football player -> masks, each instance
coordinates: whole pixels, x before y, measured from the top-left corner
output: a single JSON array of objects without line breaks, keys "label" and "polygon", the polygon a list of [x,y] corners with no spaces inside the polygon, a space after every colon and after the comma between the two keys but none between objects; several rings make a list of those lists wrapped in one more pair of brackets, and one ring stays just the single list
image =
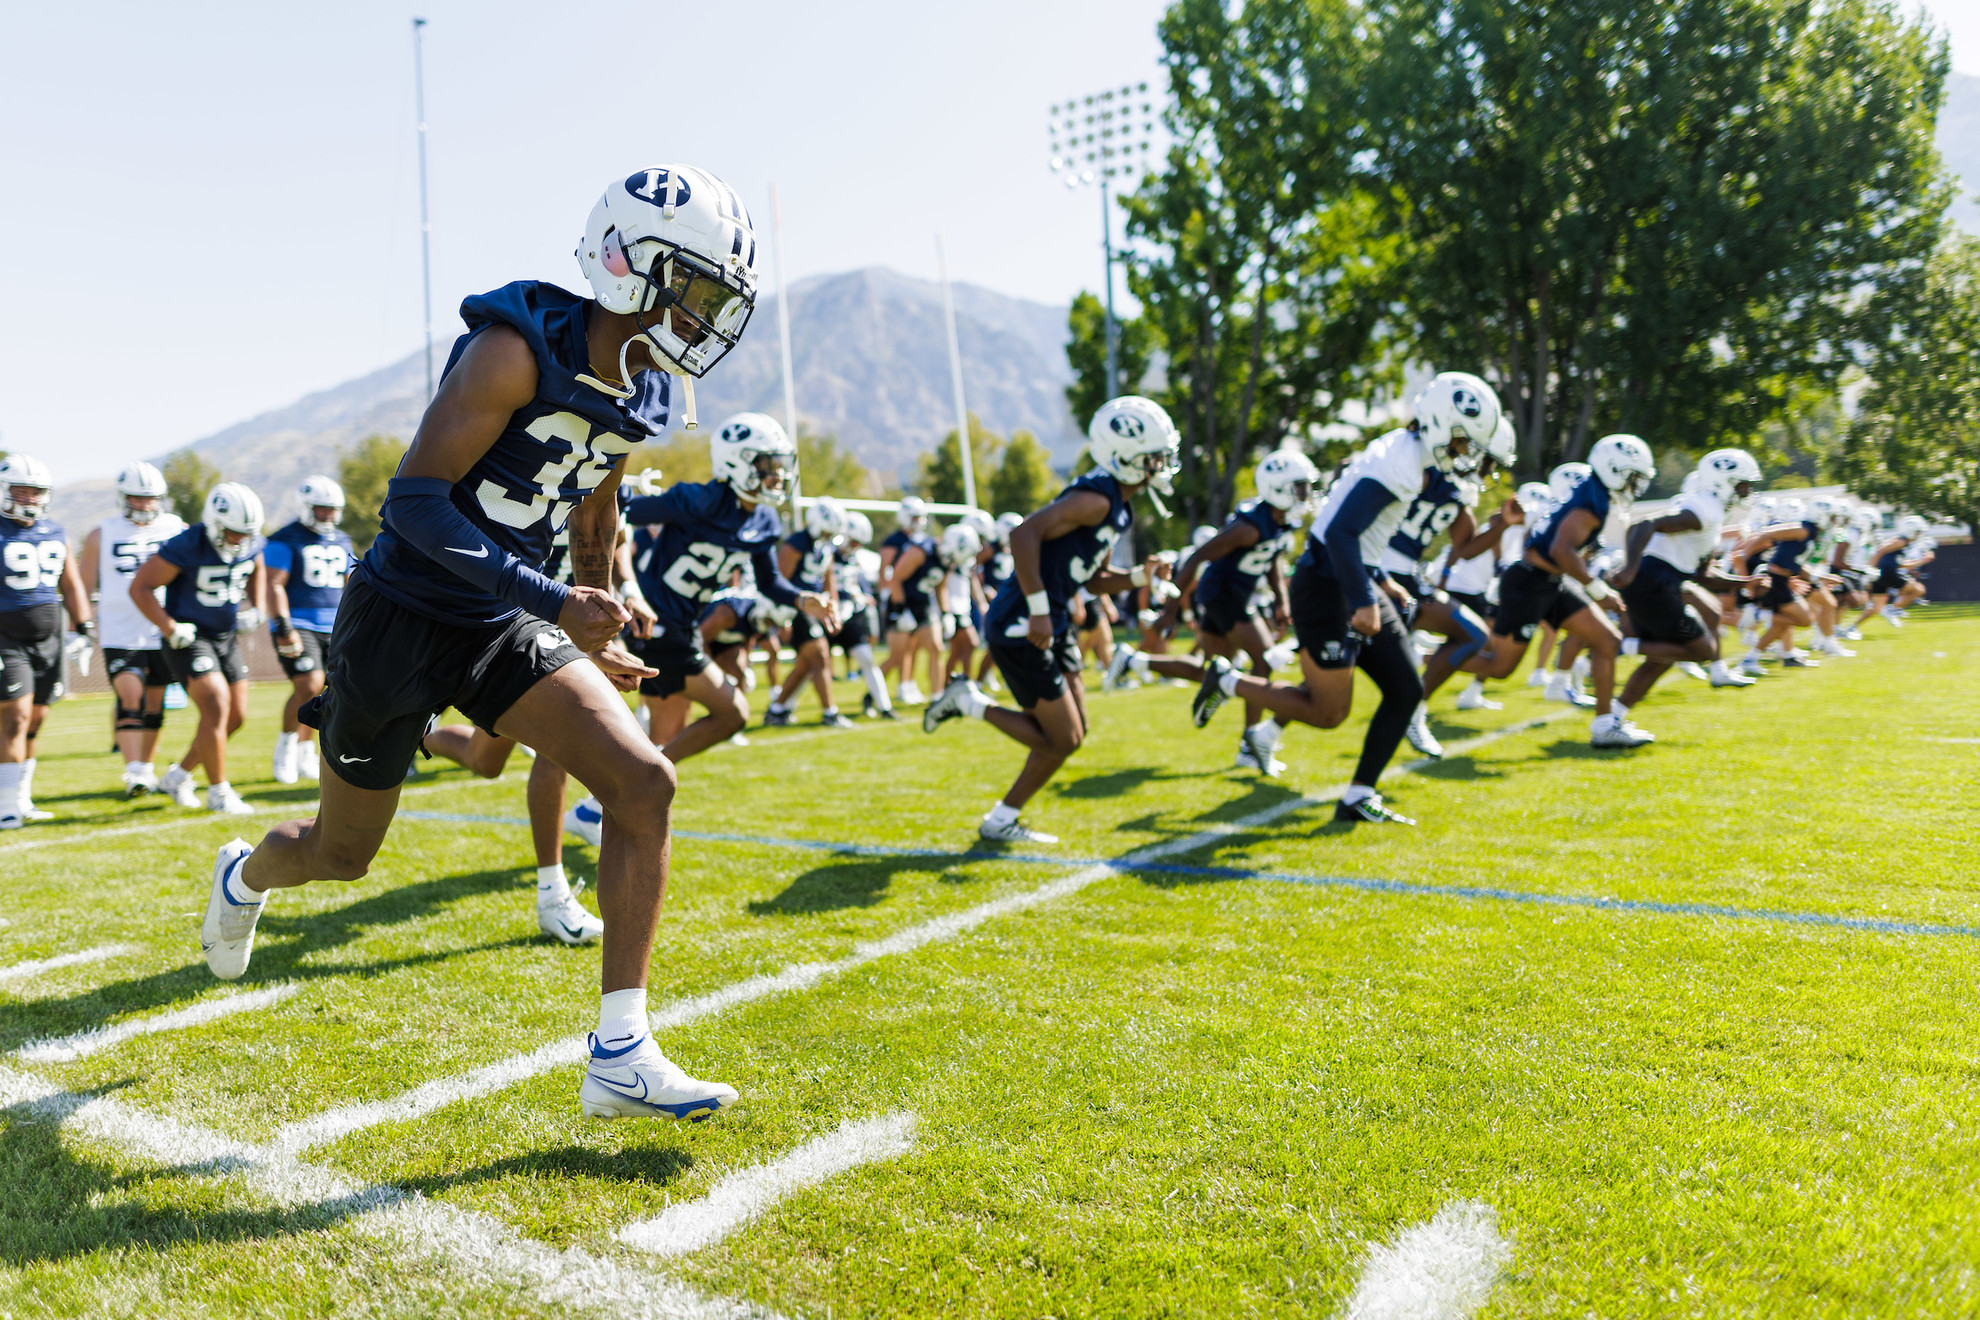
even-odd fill
[{"label": "football player", "polygon": [[[70,555],[64,528],[46,515],[52,481],[46,464],[26,454],[11,454],[0,460],[0,830],[19,829],[31,821],[51,819],[53,814],[35,809],[32,799],[37,737],[50,706],[65,694],[65,659],[72,655],[86,675],[94,623],[82,576]],[[61,630],[63,608],[76,627],[65,642]]]},{"label": "football player", "polygon": [[978,570],[987,553],[981,536],[988,517],[977,511],[945,529],[938,543],[938,555],[946,572],[937,591],[943,615],[942,629],[949,641],[944,678],[970,674],[973,654],[981,642],[981,618],[985,600]]},{"label": "football player", "polygon": [[81,553],[81,576],[95,591],[100,643],[114,698],[114,739],[124,760],[123,785],[127,800],[158,789],[154,752],[163,727],[165,690],[173,680],[162,652],[158,627],[139,613],[130,595],[130,585],[139,567],[165,542],[185,529],[184,521],[164,506],[168,486],[156,466],[139,462],[119,471],[116,483],[121,512],[104,520],[86,536]]},{"label": "football player", "polygon": [[[1023,515],[1008,511],[997,516],[986,539],[986,556],[980,570],[985,611],[1010,579],[1014,571],[1009,545],[1010,532],[1023,522]],[[1001,684],[995,674],[994,660],[986,646],[984,656],[978,664],[976,674],[979,685],[987,692],[1001,692]],[[983,629],[979,620],[979,635]]]},{"label": "football player", "polygon": [[324,651],[355,555],[350,537],[340,529],[345,500],[341,485],[326,475],[308,477],[298,490],[300,516],[271,535],[262,552],[271,607],[269,624],[279,662],[292,683],[273,757],[273,779],[284,784],[320,779],[320,765],[313,730],[297,721],[297,711],[324,688]]},{"label": "football player", "polygon": [[[227,980],[245,971],[267,890],[364,876],[395,815],[401,785],[432,715],[452,705],[486,731],[528,744],[598,792],[607,813],[596,886],[605,922],[601,999],[579,1106],[589,1116],[705,1116],[735,1101],[733,1088],[688,1077],[653,1045],[645,1012],[645,983],[668,866],[673,767],[642,733],[619,692],[658,672],[632,659],[617,639],[634,614],[610,590],[617,489],[627,453],[677,420],[694,426],[692,382],[731,352],[751,317],[757,281],[753,224],[734,191],[705,170],[662,164],[613,182],[593,209],[576,254],[594,295],[584,299],[546,282],[520,281],[463,302],[464,334],[382,505],[382,530],[348,583],[329,650],[327,689],[300,712],[320,732],[323,797],[314,818],[280,824],[255,849],[238,840],[221,847],[201,938],[210,968]],[[682,532],[750,521],[726,487],[721,497],[682,500]],[[563,587],[542,574],[554,533],[567,523],[575,586]],[[728,556],[714,546],[681,569],[682,589],[700,595],[700,565],[714,577]],[[778,529],[773,513],[762,525],[766,555]]]},{"label": "football player", "polygon": [[896,619],[895,604],[900,598],[895,589],[896,566],[902,553],[917,540],[923,543],[925,559],[932,559],[933,542],[927,535],[929,521],[926,502],[915,496],[906,496],[898,504],[895,529],[881,542],[879,586],[882,618],[886,628],[887,657],[882,672],[896,674],[902,704],[919,704],[926,699],[913,680],[913,662],[922,642],[922,619]]},{"label": "football player", "polygon": [[1817,588],[1809,567],[1802,562],[1804,554],[1817,549],[1821,530],[1799,498],[1780,499],[1773,513],[1773,522],[1748,537],[1734,552],[1735,572],[1764,559],[1764,572],[1757,574],[1766,585],[1756,604],[1763,615],[1772,615],[1741,666],[1749,676],[1760,672],[1762,656],[1777,644],[1783,654],[1783,668],[1816,668],[1820,663],[1794,645],[1795,628],[1813,626],[1816,620],[1807,598]]},{"label": "football player", "polygon": [[[1869,600],[1853,627],[1858,630],[1872,615],[1880,615],[1895,628],[1903,627],[1900,612],[1924,595],[1925,587],[1912,575],[1907,556],[1915,544],[1926,538],[1927,526],[1924,519],[1916,515],[1906,515],[1898,520],[1894,534],[1882,540],[1868,556],[1876,574],[1868,589]],[[1868,546],[1875,539],[1874,534],[1864,540]]]},{"label": "football player", "polygon": [[[802,591],[838,597],[836,574],[847,524],[846,512],[837,501],[828,497],[812,501],[804,513],[805,527],[785,539],[778,549],[779,571]],[[813,682],[822,706],[821,723],[827,727],[850,728],[854,724],[839,711],[832,689],[831,630],[823,630],[807,615],[799,613],[790,622],[790,642],[796,657],[780,691],[771,698],[765,717],[766,726],[790,725],[794,718],[795,696],[808,677]]]},{"label": "football player", "polygon": [[[889,666],[897,653],[902,657],[896,694],[899,704],[916,704],[926,699],[914,679],[915,657],[925,654],[931,692],[939,690],[942,655],[939,613],[932,593],[945,572],[936,540],[928,531],[925,513],[907,525],[912,527],[892,563],[888,589],[890,602]],[[904,515],[909,502],[903,501]]]},{"label": "football player", "polygon": [[996,706],[966,674],[951,680],[923,714],[925,732],[957,716],[982,719],[1029,750],[1026,762],[1009,791],[979,822],[979,836],[994,841],[1052,844],[1058,837],[1029,828],[1019,811],[1082,743],[1087,725],[1081,662],[1068,608],[1081,587],[1101,594],[1141,586],[1161,567],[1152,559],[1125,574],[1108,567],[1113,547],[1132,525],[1131,498],[1147,489],[1159,513],[1167,514],[1158,496],[1172,492],[1181,441],[1166,412],[1154,400],[1126,395],[1102,404],[1089,425],[1089,452],[1096,467],[1069,484],[1051,504],[1029,516],[1010,535],[1014,574],[985,613],[988,648],[1019,710]]},{"label": "football player", "polygon": [[[1495,619],[1499,576],[1523,555],[1523,536],[1502,531],[1493,552],[1452,560],[1447,549],[1441,569],[1431,573],[1453,600],[1487,623]],[[1523,483],[1500,513],[1509,526],[1522,526],[1543,515],[1550,502],[1549,487],[1542,482]],[[1485,696],[1485,675],[1472,672],[1471,681],[1454,702],[1458,710],[1498,710],[1504,705]],[[1551,646],[1553,630],[1547,627],[1540,646],[1544,655]],[[1479,668],[1490,662],[1475,656],[1464,668]],[[1426,698],[1433,692],[1426,680]]]},{"label": "football player", "polygon": [[840,570],[836,576],[842,625],[830,642],[844,651],[850,671],[860,677],[867,689],[862,699],[863,713],[868,717],[896,720],[881,663],[874,654],[873,643],[880,631],[875,598],[879,569],[877,553],[870,549],[874,531],[870,520],[862,511],[847,511],[847,527]]},{"label": "football player", "polygon": [[202,767],[208,780],[206,809],[229,816],[254,814],[228,781],[225,745],[246,719],[249,686],[237,634],[257,629],[264,614],[265,580],[260,552],[264,509],[257,494],[241,483],[223,482],[207,494],[201,520],[168,540],[134,573],[128,593],[139,612],[159,629],[168,666],[198,713],[198,724],[187,754],[160,780],[160,790],[182,808],[199,806],[192,770]]}]

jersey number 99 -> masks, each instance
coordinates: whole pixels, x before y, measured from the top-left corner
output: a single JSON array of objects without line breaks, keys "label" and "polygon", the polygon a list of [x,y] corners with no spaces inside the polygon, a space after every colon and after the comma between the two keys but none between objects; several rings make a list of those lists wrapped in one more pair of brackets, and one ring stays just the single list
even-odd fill
[{"label": "jersey number 99", "polygon": [[21,591],[55,587],[59,583],[66,560],[67,546],[57,539],[35,543],[15,540],[7,542],[4,549],[5,585],[10,589]]}]

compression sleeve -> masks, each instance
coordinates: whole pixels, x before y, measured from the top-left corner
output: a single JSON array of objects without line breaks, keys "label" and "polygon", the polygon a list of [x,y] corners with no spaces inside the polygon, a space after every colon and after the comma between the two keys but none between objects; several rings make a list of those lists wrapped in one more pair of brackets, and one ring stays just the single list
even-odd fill
[{"label": "compression sleeve", "polygon": [[449,571],[494,596],[546,621],[555,623],[571,590],[492,542],[457,509],[451,499],[453,484],[442,479],[393,477],[390,481],[380,518],[395,533]]},{"label": "compression sleeve", "polygon": [[1363,476],[1348,493],[1326,530],[1323,537],[1335,574],[1351,607],[1357,609],[1374,603],[1374,588],[1368,567],[1362,563],[1360,539],[1384,509],[1396,500],[1395,494],[1378,481]]},{"label": "compression sleeve", "polygon": [[752,566],[758,593],[766,599],[779,606],[795,607],[802,593],[780,572],[773,546],[767,543],[752,551]]}]

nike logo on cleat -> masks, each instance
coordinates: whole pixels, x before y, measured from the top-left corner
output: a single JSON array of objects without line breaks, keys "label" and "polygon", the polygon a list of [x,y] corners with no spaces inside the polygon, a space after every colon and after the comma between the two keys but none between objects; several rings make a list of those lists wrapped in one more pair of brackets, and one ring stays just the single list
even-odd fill
[{"label": "nike logo on cleat", "polygon": [[581,938],[583,933],[581,929],[572,927],[566,924],[560,922],[559,924],[567,937],[574,940]]},{"label": "nike logo on cleat", "polygon": [[487,558],[489,551],[486,545],[472,550],[453,547],[442,547],[451,552],[474,558]]},{"label": "nike logo on cleat", "polygon": [[604,1077],[593,1074],[593,1080],[629,1098],[648,1104],[648,1091],[644,1076],[636,1076],[639,1091],[635,1092],[627,1087]]}]

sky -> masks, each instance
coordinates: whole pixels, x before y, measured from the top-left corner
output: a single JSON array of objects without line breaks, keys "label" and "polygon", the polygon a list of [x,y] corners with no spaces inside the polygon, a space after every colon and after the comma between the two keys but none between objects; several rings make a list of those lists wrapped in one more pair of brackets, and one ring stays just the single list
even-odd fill
[{"label": "sky", "polygon": [[[522,277],[581,286],[571,251],[603,186],[645,165],[680,160],[715,171],[739,190],[767,231],[770,184],[779,186],[789,279],[877,264],[932,279],[942,232],[952,278],[1055,304],[1101,283],[1100,200],[1093,188],[1068,191],[1048,168],[1047,105],[1073,95],[1158,78],[1160,0],[1031,0],[670,5],[447,0],[314,6],[202,3],[172,7],[107,0],[93,5],[0,5],[0,306],[0,447],[39,454],[62,481],[103,474],[400,359],[423,341],[410,16],[424,16],[436,359],[444,361],[462,297]],[[1952,32],[1955,68],[1980,75],[1980,0],[1932,0],[1927,9]]]}]

